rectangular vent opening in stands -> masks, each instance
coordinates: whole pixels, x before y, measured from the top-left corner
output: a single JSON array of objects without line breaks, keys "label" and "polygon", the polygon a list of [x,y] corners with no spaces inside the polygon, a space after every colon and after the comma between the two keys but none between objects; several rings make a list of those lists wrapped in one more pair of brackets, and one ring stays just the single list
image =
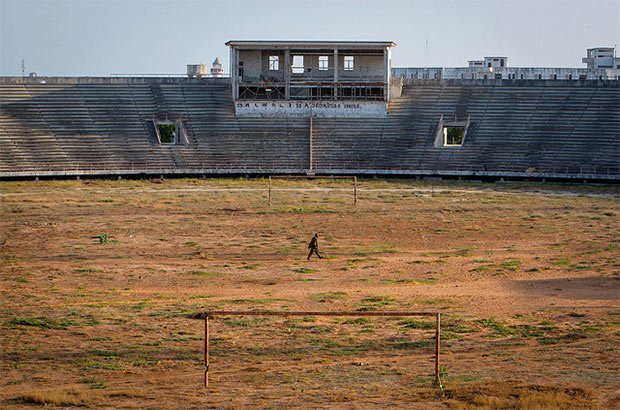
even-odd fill
[{"label": "rectangular vent opening in stands", "polygon": [[178,141],[178,137],[179,133],[177,124],[172,122],[159,122],[156,124],[158,137],[161,144],[176,144]]},{"label": "rectangular vent opening in stands", "polygon": [[462,146],[464,140],[465,134],[465,127],[443,127],[444,139],[444,146]]}]

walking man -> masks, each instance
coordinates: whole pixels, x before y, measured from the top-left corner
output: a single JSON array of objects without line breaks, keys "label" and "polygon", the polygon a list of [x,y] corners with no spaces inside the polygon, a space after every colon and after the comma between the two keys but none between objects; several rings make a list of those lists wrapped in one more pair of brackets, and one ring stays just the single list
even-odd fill
[{"label": "walking man", "polygon": [[308,243],[309,253],[307,259],[309,260],[312,254],[315,253],[318,257],[319,259],[323,259],[319,253],[318,238],[319,234],[317,232],[312,238],[309,244]]}]

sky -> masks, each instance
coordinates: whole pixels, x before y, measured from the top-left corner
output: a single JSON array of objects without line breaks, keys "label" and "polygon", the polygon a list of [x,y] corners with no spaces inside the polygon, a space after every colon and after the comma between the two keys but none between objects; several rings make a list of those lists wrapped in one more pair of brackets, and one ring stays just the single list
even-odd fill
[{"label": "sky", "polygon": [[114,73],[185,73],[187,64],[210,63],[218,56],[228,68],[228,51],[224,43],[229,40],[389,40],[397,42],[392,61],[393,67],[463,67],[470,60],[490,56],[507,56],[509,67],[586,67],[581,62],[587,48],[620,44],[620,0],[372,0],[60,0],[0,0],[0,76],[20,76],[23,58],[27,73],[35,72],[39,75],[56,76],[82,75],[105,76]]}]

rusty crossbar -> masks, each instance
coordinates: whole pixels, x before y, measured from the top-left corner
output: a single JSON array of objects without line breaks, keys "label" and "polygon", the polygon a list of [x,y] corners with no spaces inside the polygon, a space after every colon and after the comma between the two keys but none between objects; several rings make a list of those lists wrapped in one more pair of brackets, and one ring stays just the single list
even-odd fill
[{"label": "rusty crossbar", "polygon": [[353,180],[354,185],[353,188],[353,202],[354,206],[357,206],[357,176],[353,176],[333,175],[334,176],[326,175],[319,176],[315,175],[289,175],[291,176],[283,175],[270,175],[268,178],[268,203],[270,207],[272,204],[272,179],[349,179]]},{"label": "rusty crossbar", "polygon": [[440,377],[440,346],[441,314],[438,312],[384,311],[322,311],[324,312],[316,311],[208,311],[193,317],[204,319],[204,384],[207,389],[209,384],[209,319],[219,316],[278,316],[282,317],[295,316],[354,316],[377,317],[394,317],[417,316],[430,316],[435,317],[436,324],[435,329],[435,359],[434,363],[435,385],[443,391],[443,388]]}]

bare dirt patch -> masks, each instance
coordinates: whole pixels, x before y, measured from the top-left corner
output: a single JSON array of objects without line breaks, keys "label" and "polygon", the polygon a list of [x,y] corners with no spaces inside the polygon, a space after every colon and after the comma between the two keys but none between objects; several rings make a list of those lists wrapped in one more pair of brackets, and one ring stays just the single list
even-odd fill
[{"label": "bare dirt patch", "polygon": [[[0,402],[4,407],[77,406],[96,408],[188,408],[291,407],[372,408],[415,404],[415,408],[610,408],[617,405],[618,345],[620,336],[617,190],[610,187],[453,183],[433,184],[411,181],[360,181],[358,207],[353,207],[349,181],[279,181],[274,183],[273,206],[267,206],[266,180],[104,181],[17,182],[0,184],[0,249],[2,304],[0,308]],[[212,324],[211,388],[208,397],[202,387],[202,323],[187,316],[210,309],[301,310],[440,310],[443,314],[442,357],[443,395],[433,387],[433,329],[427,319],[305,318],[218,318]],[[318,231],[324,259],[306,261],[306,243]]]}]

